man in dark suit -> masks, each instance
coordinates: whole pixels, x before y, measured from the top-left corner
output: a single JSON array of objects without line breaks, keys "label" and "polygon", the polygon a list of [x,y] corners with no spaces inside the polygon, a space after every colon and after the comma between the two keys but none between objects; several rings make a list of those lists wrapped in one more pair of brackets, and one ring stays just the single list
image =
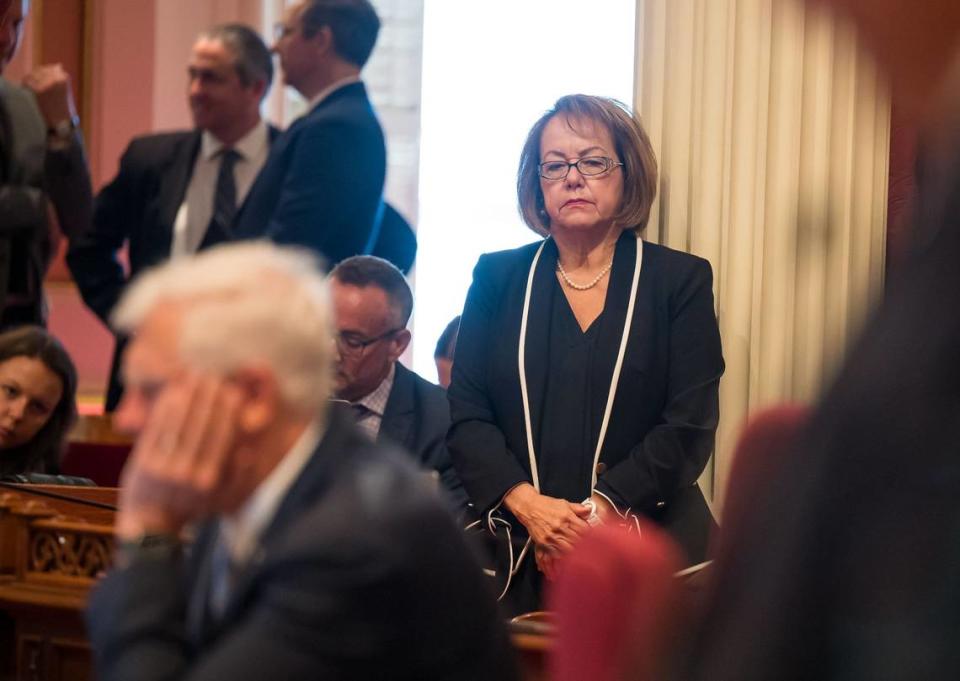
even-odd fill
[{"label": "man in dark suit", "polygon": [[[22,88],[0,77],[0,329],[26,323],[44,324],[47,318],[42,283],[59,238],[56,226],[69,237],[74,238],[89,226],[92,200],[92,190],[68,75],[60,65],[43,65],[28,73]],[[0,7],[0,76],[20,45],[23,24],[29,9],[29,0],[15,0]],[[48,199],[55,211],[56,221],[48,208]]]},{"label": "man in dark suit", "polygon": [[237,218],[236,231],[241,238],[265,235],[277,243],[306,246],[323,255],[330,265],[355,254],[370,253],[376,243],[383,210],[382,196],[385,174],[386,154],[383,134],[359,75],[375,44],[380,22],[369,0],[303,0],[289,8],[278,28],[277,39],[273,49],[279,55],[284,81],[308,100],[308,112],[291,124],[271,151],[271,155]]},{"label": "man in dark suit", "polygon": [[[195,42],[189,64],[189,103],[195,126],[193,130],[149,135],[133,139],[122,158],[117,176],[97,195],[92,230],[71,242],[66,259],[85,301],[105,324],[128,281],[149,266],[231,239],[231,221],[268,157],[269,147],[277,132],[260,119],[260,104],[270,86],[274,69],[268,48],[250,27],[229,23],[203,32]],[[115,353],[106,407],[111,412],[118,402],[122,389],[119,379],[119,365],[123,343],[121,339]],[[125,244],[128,248],[129,277],[125,272],[118,255]]]},{"label": "man in dark suit", "polygon": [[[318,263],[305,253],[259,242],[227,245],[170,263],[136,281],[113,314],[116,325],[134,337],[124,362],[128,389],[116,417],[118,426],[140,434],[124,475],[115,529],[118,540],[117,566],[92,593],[87,619],[99,676],[103,681],[293,679],[513,681],[516,677],[510,644],[493,599],[459,531],[428,484],[402,454],[366,438],[328,401],[331,377],[330,309]],[[187,525],[199,529],[189,559],[182,554],[180,539]]]},{"label": "man in dark suit", "polygon": [[350,403],[359,427],[377,442],[394,442],[407,450],[424,469],[436,471],[455,511],[461,514],[467,505],[466,493],[452,465],[445,441],[450,419],[446,394],[440,387],[424,380],[397,361],[410,343],[411,334],[406,328],[413,306],[413,298],[408,284],[398,269],[385,260],[371,256],[355,256],[341,262],[330,274],[337,337],[336,396]]}]

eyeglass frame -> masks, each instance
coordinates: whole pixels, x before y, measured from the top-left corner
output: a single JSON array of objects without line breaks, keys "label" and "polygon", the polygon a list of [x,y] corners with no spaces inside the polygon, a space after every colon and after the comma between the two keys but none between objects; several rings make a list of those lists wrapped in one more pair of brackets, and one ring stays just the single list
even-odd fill
[{"label": "eyeglass frame", "polygon": [[[617,167],[624,167],[623,163],[607,156],[586,156],[580,158],[574,162],[565,161],[560,159],[544,161],[537,165],[538,175],[543,179],[549,181],[560,181],[565,180],[568,175],[571,168],[576,167],[580,175],[585,178],[592,178],[599,177],[614,170]],[[598,173],[584,173],[581,169],[579,163],[589,159],[603,159],[608,167]],[[551,163],[565,163],[567,167],[563,175],[559,177],[546,177],[543,173],[543,166]]]},{"label": "eyeglass frame", "polygon": [[344,345],[346,341],[343,333],[339,332],[334,336],[338,351],[342,354],[358,357],[362,356],[368,347],[397,333],[403,330],[406,327],[398,327],[389,330],[372,338],[364,339],[355,338],[352,342],[356,342],[356,347],[349,344]]}]

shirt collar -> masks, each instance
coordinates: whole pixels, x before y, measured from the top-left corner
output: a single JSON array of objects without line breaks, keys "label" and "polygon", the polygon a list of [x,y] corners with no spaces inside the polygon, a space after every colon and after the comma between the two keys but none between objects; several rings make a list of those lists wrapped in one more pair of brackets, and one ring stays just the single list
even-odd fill
[{"label": "shirt collar", "polygon": [[362,405],[378,416],[382,417],[385,411],[386,404],[390,394],[395,377],[396,367],[395,363],[391,364],[387,375],[381,383],[372,391],[364,397],[354,403]]},{"label": "shirt collar", "polygon": [[352,84],[362,82],[359,75],[355,75],[346,77],[333,83],[322,90],[309,101],[308,106],[308,111],[313,109],[321,102],[328,97],[334,92],[342,88]]},{"label": "shirt collar", "polygon": [[[243,159],[254,158],[267,147],[269,134],[266,124],[261,118],[255,126],[234,144],[232,148],[238,152]],[[201,139],[201,155],[204,160],[212,160],[226,146],[210,132],[204,129]]]},{"label": "shirt collar", "polygon": [[248,560],[258,544],[262,533],[273,519],[280,504],[313,454],[325,431],[325,419],[317,418],[308,425],[292,447],[247,500],[235,513],[221,517],[220,527],[234,562],[242,563]]}]

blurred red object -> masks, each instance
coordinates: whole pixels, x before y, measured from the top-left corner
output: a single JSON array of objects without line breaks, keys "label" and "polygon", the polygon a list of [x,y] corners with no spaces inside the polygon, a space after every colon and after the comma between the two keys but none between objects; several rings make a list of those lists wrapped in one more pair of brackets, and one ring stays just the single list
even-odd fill
[{"label": "blurred red object", "polygon": [[555,681],[646,681],[658,678],[673,649],[673,638],[684,609],[683,586],[673,575],[683,565],[681,551],[671,538],[653,524],[640,520],[641,533],[627,532],[622,526],[600,525],[582,537],[561,564],[556,581],[547,585],[547,606],[554,615],[555,635],[549,659],[549,678]]},{"label": "blurred red object", "polygon": [[723,507],[722,526],[710,555],[720,558],[727,549],[730,538],[738,536],[745,520],[751,514],[757,512],[756,501],[759,492],[769,485],[809,418],[810,408],[799,404],[785,404],[759,411],[748,420],[739,438],[731,468]]}]

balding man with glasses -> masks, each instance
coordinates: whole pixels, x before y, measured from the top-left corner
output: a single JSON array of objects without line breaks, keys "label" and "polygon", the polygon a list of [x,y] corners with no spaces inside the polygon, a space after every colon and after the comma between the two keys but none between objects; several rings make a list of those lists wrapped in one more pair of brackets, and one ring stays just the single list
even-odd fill
[{"label": "balding man with glasses", "polygon": [[449,458],[445,440],[450,421],[445,391],[404,367],[398,360],[409,344],[412,335],[406,327],[413,307],[413,298],[408,284],[398,269],[385,260],[371,256],[356,256],[342,261],[330,274],[335,320],[338,356],[336,364],[335,395],[349,404],[359,427],[374,441],[391,441],[407,450],[424,469],[435,471],[455,511],[460,514],[466,508],[467,496]]}]

